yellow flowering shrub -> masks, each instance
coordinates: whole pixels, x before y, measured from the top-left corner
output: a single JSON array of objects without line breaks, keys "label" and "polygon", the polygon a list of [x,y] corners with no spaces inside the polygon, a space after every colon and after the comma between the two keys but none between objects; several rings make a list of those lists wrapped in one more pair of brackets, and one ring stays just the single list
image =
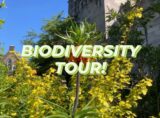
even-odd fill
[{"label": "yellow flowering shrub", "polygon": [[[118,12],[113,9],[110,9],[107,16],[107,21],[110,22],[116,22],[113,25],[108,27],[108,34],[110,38],[111,38],[109,43],[116,43],[127,44],[131,39],[132,41],[134,37],[130,37],[131,35],[131,33],[133,33],[139,24],[140,23],[140,19],[144,18],[143,16],[144,8],[139,5],[138,4],[139,1],[137,0],[128,0],[124,5],[123,3],[119,12],[118,10]],[[134,44],[133,42],[132,44]]]},{"label": "yellow flowering shrub", "polygon": [[127,43],[129,37],[128,36],[131,31],[131,28],[134,26],[136,19],[141,19],[143,15],[143,7],[134,7],[134,8],[126,13],[123,17],[124,19],[123,18],[124,22],[121,28],[121,29],[123,32],[121,36],[121,41],[125,43]]},{"label": "yellow flowering shrub", "polygon": [[[0,104],[0,115],[4,115],[15,117],[24,117],[37,118],[41,118],[48,114],[50,114],[52,110],[56,108],[57,107],[52,106],[49,104],[43,101],[42,99],[46,99],[52,101],[53,101],[58,104],[63,103],[64,103],[65,98],[66,86],[62,83],[61,79],[54,76],[55,69],[51,68],[47,73],[42,76],[37,76],[36,74],[36,70],[32,69],[27,63],[29,63],[24,59],[22,58],[17,64],[17,68],[15,74],[12,76],[7,76],[4,78],[5,82],[1,88],[5,88],[3,89],[5,90],[0,93],[0,99],[4,98],[4,104]],[[7,85],[4,84],[6,83]]]},{"label": "yellow flowering shrub", "polygon": [[[133,108],[137,106],[138,102],[138,100],[142,99],[142,96],[147,94],[148,87],[152,86],[152,80],[146,77],[139,82],[133,86],[131,82],[132,79],[131,78],[129,74],[131,72],[132,66],[132,65],[129,60],[121,58],[116,58],[118,59],[113,60],[111,64],[110,65],[107,76],[99,76],[91,81],[93,81],[93,86],[91,90],[89,92],[91,96],[96,98],[96,101],[94,105],[97,106],[97,107],[99,111],[102,115],[100,116],[103,118],[109,118],[124,117],[131,118],[136,117],[136,113],[135,115],[132,111]],[[128,95],[126,92],[123,96],[124,90],[128,90],[129,91]]]},{"label": "yellow flowering shrub", "polygon": [[[130,73],[133,65],[128,59],[124,58],[115,58],[110,65],[106,76],[99,76],[101,75],[93,76],[81,76],[80,79],[80,86],[81,86],[79,94],[79,105],[78,110],[81,110],[89,101],[93,100],[95,102],[92,102],[91,106],[95,108],[96,108],[100,118],[114,118],[125,117],[130,118],[137,117],[135,113],[134,114],[133,109],[137,107],[139,100],[141,100],[144,95],[146,95],[149,87],[152,86],[152,80],[147,77],[143,77],[139,82],[135,83],[131,80],[135,79],[130,77]],[[75,90],[76,84],[75,86],[76,80],[74,75],[72,78],[72,90],[70,91],[69,92],[71,103],[73,103],[75,99]]]},{"label": "yellow flowering shrub", "polygon": [[[0,115],[3,116],[17,117],[41,118],[52,115],[60,106],[66,113],[66,114],[70,115],[70,111],[69,111],[72,107],[74,102],[75,96],[75,76],[72,77],[71,82],[71,88],[67,88],[66,84],[62,81],[63,78],[55,75],[55,68],[50,68],[47,73],[46,73],[41,76],[36,75],[36,70],[32,69],[28,64],[28,63],[25,59],[21,59],[17,64],[17,68],[14,75],[10,76],[6,74],[4,78],[0,82],[1,87],[0,96],[1,101],[0,102]],[[121,58],[116,58],[118,59],[114,59],[110,65],[106,76],[99,76],[101,75],[93,76],[80,76],[80,84],[81,86],[79,96],[79,101],[78,112],[91,100],[90,106],[96,108],[100,118],[115,118],[124,117],[131,118],[137,115],[131,110],[138,105],[138,100],[142,99],[142,96],[147,94],[148,87],[152,85],[152,81],[146,77],[134,85],[131,85],[131,78],[129,74],[132,68],[132,65],[129,60]],[[128,90],[129,92],[127,95],[124,90]]]}]

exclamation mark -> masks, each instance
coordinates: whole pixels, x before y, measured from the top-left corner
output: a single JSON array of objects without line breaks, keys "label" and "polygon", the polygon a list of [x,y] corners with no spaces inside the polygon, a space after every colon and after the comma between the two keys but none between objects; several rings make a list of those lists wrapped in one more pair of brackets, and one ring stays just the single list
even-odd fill
[{"label": "exclamation mark", "polygon": [[107,67],[108,67],[108,63],[107,62],[103,62],[102,71],[100,72],[104,75],[106,75]]}]

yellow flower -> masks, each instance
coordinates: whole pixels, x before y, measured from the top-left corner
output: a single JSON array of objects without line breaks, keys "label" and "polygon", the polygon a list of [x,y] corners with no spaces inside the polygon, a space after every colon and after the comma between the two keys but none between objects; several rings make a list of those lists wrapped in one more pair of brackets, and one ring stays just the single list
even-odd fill
[{"label": "yellow flower", "polygon": [[138,13],[135,15],[139,18],[142,18],[142,13]]},{"label": "yellow flower", "polygon": [[140,7],[139,10],[142,11],[145,9],[142,7]]},{"label": "yellow flower", "polygon": [[27,65],[28,64],[24,65],[24,69],[28,69],[26,70],[32,69]]},{"label": "yellow flower", "polygon": [[72,95],[71,100],[74,101],[75,99],[74,95],[73,97]]},{"label": "yellow flower", "polygon": [[50,68],[50,72],[53,73],[55,72],[55,69],[54,68]]},{"label": "yellow flower", "polygon": [[11,116],[16,116],[17,114],[18,113],[15,112],[11,113]]},{"label": "yellow flower", "polygon": [[32,70],[32,74],[35,75],[37,74],[37,71],[36,70]]},{"label": "yellow flower", "polygon": [[14,100],[15,100],[19,99],[16,97],[11,98]]},{"label": "yellow flower", "polygon": [[125,102],[124,101],[120,101],[119,104],[120,106],[124,106],[125,104]]}]

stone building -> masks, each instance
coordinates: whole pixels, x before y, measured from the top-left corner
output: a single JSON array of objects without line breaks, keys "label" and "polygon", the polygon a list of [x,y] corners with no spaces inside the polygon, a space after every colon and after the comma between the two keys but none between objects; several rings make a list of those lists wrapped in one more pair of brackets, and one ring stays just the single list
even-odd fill
[{"label": "stone building", "polygon": [[[109,10],[109,9],[113,9],[117,11],[119,11],[121,4],[126,2],[128,0],[69,0],[69,14],[70,16],[75,18],[75,20],[79,22],[83,20],[86,20],[92,23],[96,23],[98,29],[103,32],[107,32],[107,27],[113,24],[113,22],[106,22],[106,16]],[[160,43],[160,14],[155,14],[155,16],[152,20],[147,26],[148,32],[147,31],[148,38],[148,42],[151,44],[155,45],[159,45]],[[141,5],[145,8],[149,7],[150,5],[154,0],[142,0]]]},{"label": "stone building", "polygon": [[15,47],[14,46],[10,46],[9,49],[9,50],[5,56],[4,54],[4,58],[3,56],[2,60],[4,63],[5,65],[6,63],[6,67],[7,66],[9,70],[9,74],[12,74],[14,71],[16,67],[16,62],[20,59],[20,55],[15,51]]},{"label": "stone building", "polygon": [[[153,44],[155,46],[160,45],[160,14],[156,13],[155,15],[154,13],[154,18],[152,18],[151,22],[148,23],[147,28],[148,32],[147,30],[148,35],[148,38],[149,44]],[[145,9],[151,5],[155,0],[142,0],[142,3],[141,4]]]}]

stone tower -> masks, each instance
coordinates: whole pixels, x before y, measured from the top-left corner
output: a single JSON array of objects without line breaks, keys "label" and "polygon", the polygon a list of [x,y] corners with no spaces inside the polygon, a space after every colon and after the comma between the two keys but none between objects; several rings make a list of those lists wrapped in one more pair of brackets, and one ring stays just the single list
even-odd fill
[{"label": "stone tower", "polygon": [[[103,32],[107,32],[107,28],[105,27],[112,25],[113,22],[108,23],[107,21],[106,23],[106,16],[108,12],[109,9],[113,9],[117,11],[119,11],[121,4],[126,2],[128,0],[69,0],[69,14],[70,16],[75,18],[75,20],[79,22],[83,20],[86,20],[92,23],[96,23],[98,30]],[[148,25],[147,27],[148,31],[147,33],[148,37],[148,42],[151,44],[155,45],[159,45],[160,43],[160,14],[155,14],[155,16],[152,20]],[[142,0],[141,5],[145,8],[149,7],[150,5],[154,0]]]},{"label": "stone tower", "polygon": [[92,23],[96,23],[98,29],[103,32],[106,31],[106,25],[110,25],[105,22],[106,20],[106,13],[108,13],[108,8],[111,8],[116,10],[117,11],[118,11],[121,4],[122,3],[126,1],[127,0],[69,0],[69,15],[75,18],[76,21],[79,21],[86,20]]}]

